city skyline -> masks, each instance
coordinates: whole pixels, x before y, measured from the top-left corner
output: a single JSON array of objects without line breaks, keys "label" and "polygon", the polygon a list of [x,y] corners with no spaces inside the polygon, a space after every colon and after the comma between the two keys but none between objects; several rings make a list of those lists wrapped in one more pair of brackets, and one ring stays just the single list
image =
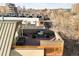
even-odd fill
[{"label": "city skyline", "polygon": [[[70,9],[72,7],[72,3],[13,3],[17,6],[19,6],[23,7],[24,5],[25,8],[29,8],[40,9],[48,8],[49,9],[59,9],[57,8]],[[5,5],[5,3],[0,3],[0,5]]]}]

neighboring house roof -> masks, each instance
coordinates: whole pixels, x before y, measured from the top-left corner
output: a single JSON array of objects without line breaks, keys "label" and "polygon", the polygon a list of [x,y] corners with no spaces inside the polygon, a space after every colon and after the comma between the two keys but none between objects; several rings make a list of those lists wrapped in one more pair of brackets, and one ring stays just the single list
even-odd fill
[{"label": "neighboring house roof", "polygon": [[27,24],[23,25],[22,25],[21,29],[45,29],[45,27],[43,26],[37,26],[34,24],[25,25]]},{"label": "neighboring house roof", "polygon": [[10,52],[11,47],[14,36],[17,26],[17,24],[18,24],[16,20],[6,20],[4,21],[0,21],[0,56],[8,56]]}]

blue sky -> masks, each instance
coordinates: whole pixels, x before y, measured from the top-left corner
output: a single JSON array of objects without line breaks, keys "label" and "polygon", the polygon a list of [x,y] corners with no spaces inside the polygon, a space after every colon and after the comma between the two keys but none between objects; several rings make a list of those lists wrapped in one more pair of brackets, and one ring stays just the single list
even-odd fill
[{"label": "blue sky", "polygon": [[[67,9],[72,7],[72,3],[15,3],[16,6],[21,6],[21,7],[25,6],[27,8],[33,8],[37,9],[40,8],[38,9],[43,8],[49,8],[53,9],[62,8]],[[6,3],[0,3],[0,5],[4,5]]]},{"label": "blue sky", "polygon": [[16,6],[22,6],[20,7],[25,6],[27,8],[36,8],[34,9],[41,8],[55,8],[53,9],[60,8],[65,8],[65,9],[73,7],[72,6],[72,4],[70,3],[16,3]]}]

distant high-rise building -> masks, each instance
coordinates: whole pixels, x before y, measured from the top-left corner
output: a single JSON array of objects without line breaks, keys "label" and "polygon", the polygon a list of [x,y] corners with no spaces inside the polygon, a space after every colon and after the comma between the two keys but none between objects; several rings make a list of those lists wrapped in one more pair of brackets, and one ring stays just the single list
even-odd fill
[{"label": "distant high-rise building", "polygon": [[4,15],[2,14],[9,16],[16,16],[17,14],[17,6],[16,8],[15,4],[11,3],[6,3],[5,6],[0,6],[0,15]]},{"label": "distant high-rise building", "polygon": [[17,14],[17,6],[16,8],[15,4],[11,3],[6,3],[5,6],[8,7],[7,13],[11,15],[12,16],[16,16]]},{"label": "distant high-rise building", "polygon": [[6,7],[4,6],[0,6],[0,15],[3,15],[1,14],[6,13]]}]

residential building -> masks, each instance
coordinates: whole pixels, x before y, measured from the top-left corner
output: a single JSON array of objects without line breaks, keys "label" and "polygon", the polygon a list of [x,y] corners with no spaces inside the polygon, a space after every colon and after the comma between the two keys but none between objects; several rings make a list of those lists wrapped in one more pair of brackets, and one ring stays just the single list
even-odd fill
[{"label": "residential building", "polygon": [[17,16],[17,9],[15,5],[15,4],[10,3],[6,3],[4,6],[0,6],[0,15],[9,16]]}]

